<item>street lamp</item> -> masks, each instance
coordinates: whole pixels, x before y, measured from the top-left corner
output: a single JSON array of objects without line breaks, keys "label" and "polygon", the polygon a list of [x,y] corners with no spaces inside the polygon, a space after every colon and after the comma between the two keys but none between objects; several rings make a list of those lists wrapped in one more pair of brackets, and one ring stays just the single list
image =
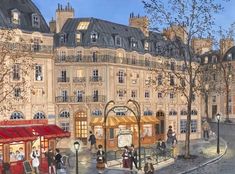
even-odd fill
[{"label": "street lamp", "polygon": [[220,148],[219,135],[219,125],[221,117],[222,116],[218,113],[216,116],[217,118],[217,122],[218,120],[217,125],[217,154],[221,153],[220,152]]},{"label": "street lamp", "polygon": [[80,143],[77,141],[75,141],[74,144],[74,148],[76,151],[76,174],[78,174],[78,151],[80,147]]}]

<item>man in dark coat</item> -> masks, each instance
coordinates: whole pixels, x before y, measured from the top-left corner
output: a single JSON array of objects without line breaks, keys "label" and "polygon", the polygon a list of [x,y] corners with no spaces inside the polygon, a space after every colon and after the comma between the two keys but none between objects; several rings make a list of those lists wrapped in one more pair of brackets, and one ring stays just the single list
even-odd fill
[{"label": "man in dark coat", "polygon": [[147,160],[147,162],[144,167],[144,170],[145,174],[154,174],[154,169],[150,156]]},{"label": "man in dark coat", "polygon": [[56,173],[55,164],[55,159],[54,154],[52,150],[53,149],[48,149],[50,150],[46,153],[45,154],[47,158],[49,171],[49,174],[52,174],[52,170],[53,168],[53,173]]},{"label": "man in dark coat", "polygon": [[137,164],[137,151],[135,149],[133,144],[131,144],[130,153],[129,151],[130,157],[130,168],[132,171],[133,167],[133,162],[136,168],[137,169],[138,169]]},{"label": "man in dark coat", "polygon": [[165,154],[166,149],[166,145],[164,141],[162,141],[161,137],[158,141],[157,146],[157,152],[162,156],[166,155]]},{"label": "man in dark coat", "polygon": [[90,144],[90,149],[93,153],[94,150],[96,150],[96,138],[94,134],[93,135],[92,131],[90,131],[90,136],[88,141],[89,141],[91,145]]}]

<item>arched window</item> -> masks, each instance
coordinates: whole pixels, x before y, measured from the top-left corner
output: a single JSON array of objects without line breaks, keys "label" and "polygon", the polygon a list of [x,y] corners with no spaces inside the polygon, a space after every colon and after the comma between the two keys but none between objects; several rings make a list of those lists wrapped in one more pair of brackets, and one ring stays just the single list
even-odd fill
[{"label": "arched window", "polygon": [[191,111],[191,115],[197,115],[197,113],[198,113],[196,109],[194,109]]},{"label": "arched window", "polygon": [[60,118],[69,118],[70,116],[70,115],[69,111],[62,111],[60,114]]},{"label": "arched window", "polygon": [[92,111],[92,115],[94,116],[98,116],[102,115],[102,111],[98,109],[96,109]]},{"label": "arched window", "polygon": [[121,41],[121,37],[120,36],[116,36],[115,39],[115,45],[120,46],[121,46],[122,42]]},{"label": "arched window", "polygon": [[23,116],[24,115],[20,112],[13,112],[11,115],[10,119],[16,120],[20,119],[24,119]]},{"label": "arched window", "polygon": [[150,110],[145,110],[144,112],[144,116],[152,116],[153,114],[154,113]]},{"label": "arched window", "polygon": [[177,115],[177,111],[173,110],[172,109],[169,113],[170,116],[174,116]]},{"label": "arched window", "polygon": [[44,113],[42,112],[38,112],[34,115],[34,119],[45,119],[46,118]]},{"label": "arched window", "polygon": [[186,110],[181,110],[180,114],[183,115],[187,115],[188,114]]},{"label": "arched window", "polygon": [[91,35],[91,41],[92,43],[96,43],[98,38],[98,34],[96,32],[92,32]]}]

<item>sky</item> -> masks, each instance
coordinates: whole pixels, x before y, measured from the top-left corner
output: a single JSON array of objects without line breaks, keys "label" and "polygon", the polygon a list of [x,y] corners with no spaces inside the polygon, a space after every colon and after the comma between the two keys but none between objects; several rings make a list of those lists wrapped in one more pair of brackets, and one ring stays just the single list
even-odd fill
[{"label": "sky", "polygon": [[[142,0],[32,0],[38,7],[45,18],[47,22],[51,20],[52,17],[55,17],[55,12],[58,3],[65,5],[69,1],[75,9],[75,17],[93,17],[110,21],[121,24],[128,25],[129,13],[133,12],[142,16],[147,15],[143,7]],[[235,4],[235,0],[229,0],[231,1],[225,4],[225,9],[221,14],[216,16],[216,22],[218,26],[221,26],[226,29],[235,21],[235,9],[234,11]],[[222,2],[224,0],[216,0]]]}]

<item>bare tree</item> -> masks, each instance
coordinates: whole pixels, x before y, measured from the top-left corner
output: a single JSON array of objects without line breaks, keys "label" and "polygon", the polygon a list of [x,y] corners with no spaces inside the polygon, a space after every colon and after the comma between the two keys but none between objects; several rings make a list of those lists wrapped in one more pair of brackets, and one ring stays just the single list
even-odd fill
[{"label": "bare tree", "polygon": [[30,77],[31,71],[33,67],[33,60],[31,54],[31,45],[26,43],[26,41],[16,33],[16,30],[12,29],[1,29],[0,32],[0,113],[9,110],[13,109],[19,102],[22,103],[28,99],[28,95],[27,94],[30,90]]},{"label": "bare tree", "polygon": [[[186,137],[185,142],[185,158],[190,158],[190,144],[191,122],[191,115],[192,105],[194,97],[197,92],[201,91],[202,87],[198,81],[200,78],[201,71],[200,64],[196,62],[198,62],[198,54],[192,48],[191,42],[195,38],[211,38],[213,29],[215,22],[214,15],[222,10],[222,4],[215,0],[159,0],[148,0],[143,1],[145,8],[150,16],[150,20],[153,28],[159,28],[155,26],[161,25],[165,27],[171,27],[171,33],[173,32],[175,37],[172,37],[172,35],[168,35],[168,39],[174,40],[173,45],[174,43],[175,48],[179,50],[179,54],[183,61],[184,72],[175,71],[171,71],[176,79],[182,83],[171,85],[171,90],[181,91],[179,92],[186,98],[187,112]],[[177,36],[182,39],[179,41],[177,41]],[[180,37],[178,34],[179,32],[183,33]]]}]

